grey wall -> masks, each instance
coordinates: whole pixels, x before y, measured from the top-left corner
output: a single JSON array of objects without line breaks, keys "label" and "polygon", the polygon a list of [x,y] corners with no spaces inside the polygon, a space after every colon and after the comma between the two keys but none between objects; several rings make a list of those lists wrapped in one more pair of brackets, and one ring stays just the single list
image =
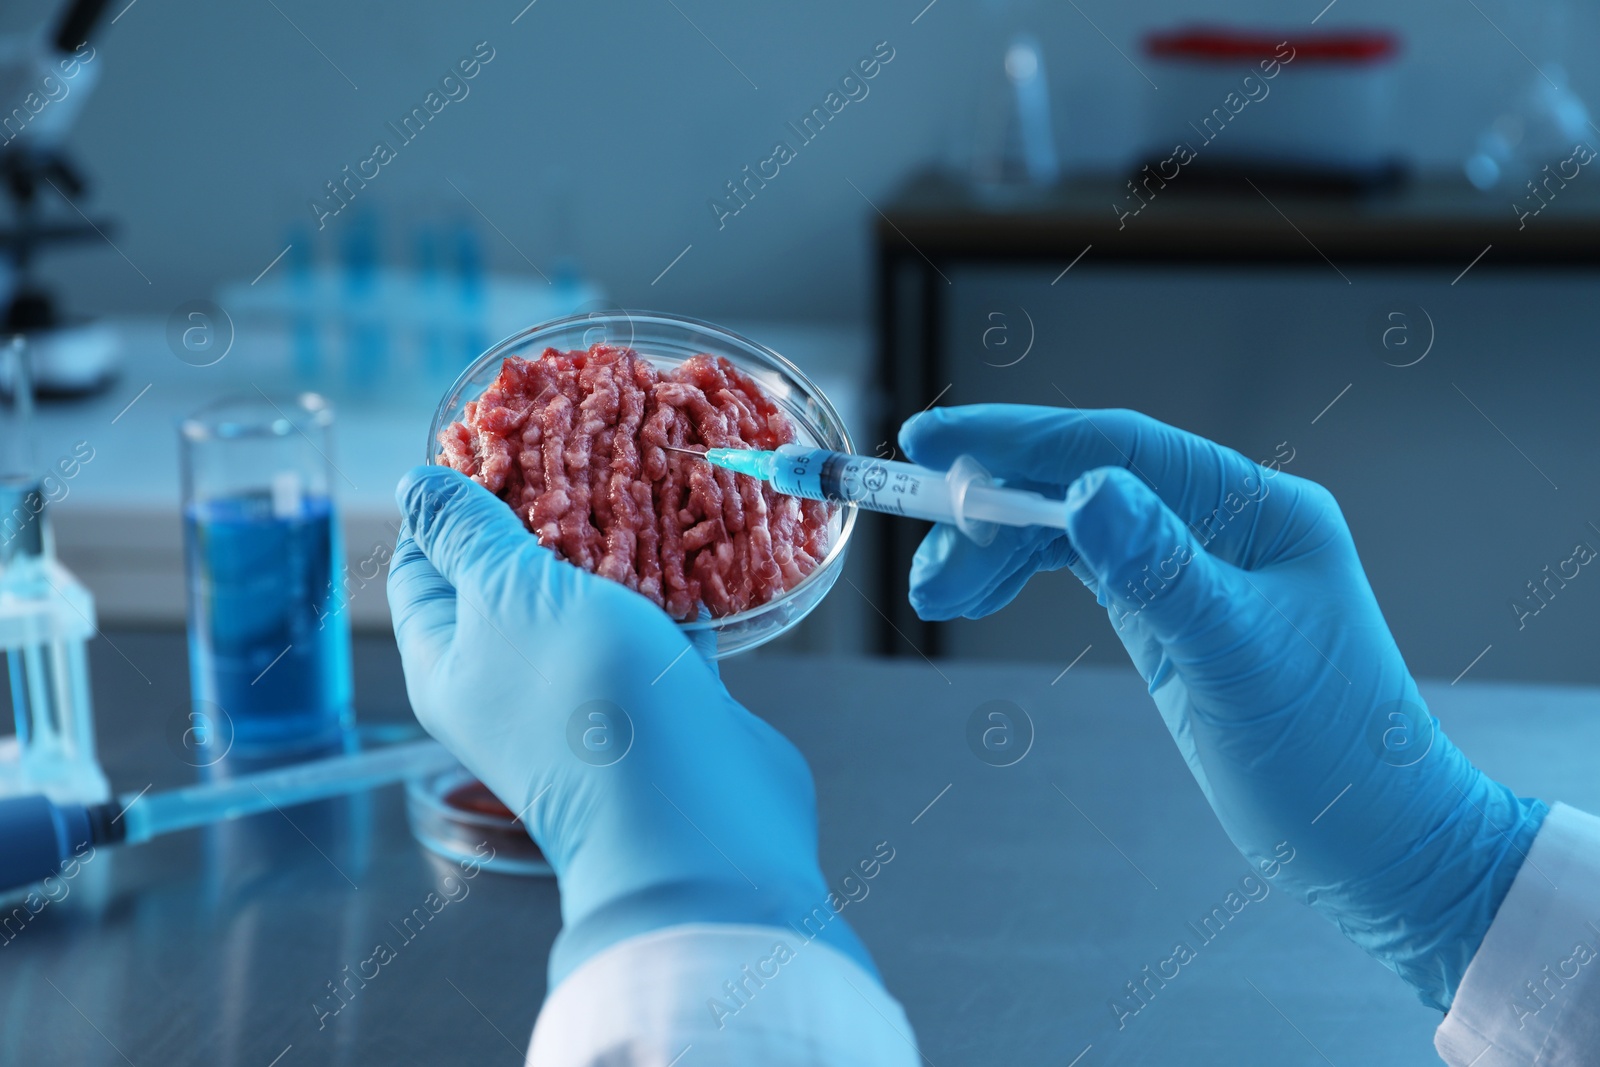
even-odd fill
[{"label": "grey wall", "polygon": [[[122,221],[118,244],[151,284],[103,246],[56,256],[52,268],[84,310],[166,310],[230,277],[253,278],[285,245],[285,227],[312,219],[305,202],[423,97],[476,42],[489,41],[497,57],[361,195],[394,219],[443,203],[461,207],[451,179],[543,270],[569,250],[626,305],[662,306],[705,315],[859,319],[867,311],[865,228],[871,209],[907,171],[936,156],[960,156],[987,115],[979,104],[1011,27],[1033,26],[1046,49],[1062,149],[1072,166],[1110,165],[1131,151],[1143,102],[1155,92],[1115,49],[1138,60],[1137,37],[1147,27],[1197,19],[1307,26],[1326,0],[1289,5],[1268,2],[1011,4],[916,0],[747,5],[705,0],[538,0],[512,25],[527,0],[438,5],[405,0],[137,1],[102,36],[103,81],[74,139],[100,186],[95,202]],[[1533,73],[1475,6],[1537,59],[1556,51],[1533,6],[1504,0],[1418,0],[1403,4],[1339,0],[1317,25],[1388,24],[1406,36],[1399,139],[1423,161],[1455,161],[1507,91]],[[851,65],[885,39],[896,52],[863,101],[851,105],[721,232],[707,203],[741,167],[766,157],[788,122],[818,104]],[[1594,41],[1597,14],[1588,3],[1570,16],[1567,40]],[[491,234],[493,264],[526,272],[523,257]],[[1587,64],[1574,72],[1577,88],[1600,100],[1600,74]],[[649,282],[688,244],[695,247],[655,288]]]}]

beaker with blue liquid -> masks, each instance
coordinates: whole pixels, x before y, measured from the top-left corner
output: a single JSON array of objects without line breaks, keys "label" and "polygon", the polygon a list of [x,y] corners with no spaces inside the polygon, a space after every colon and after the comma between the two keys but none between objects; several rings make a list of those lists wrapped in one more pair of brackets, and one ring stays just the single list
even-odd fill
[{"label": "beaker with blue liquid", "polygon": [[192,706],[204,711],[196,725],[206,746],[225,745],[239,756],[311,753],[340,746],[352,722],[352,679],[342,544],[332,490],[333,409],[321,396],[309,392],[292,399],[276,399],[260,394],[224,400],[200,410],[180,424]]}]

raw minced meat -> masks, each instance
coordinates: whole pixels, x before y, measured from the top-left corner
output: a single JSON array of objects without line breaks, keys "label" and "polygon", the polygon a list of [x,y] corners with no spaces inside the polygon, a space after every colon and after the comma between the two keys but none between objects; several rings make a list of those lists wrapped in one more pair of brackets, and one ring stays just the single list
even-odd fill
[{"label": "raw minced meat", "polygon": [[482,396],[466,405],[462,419],[441,431],[439,462],[467,474],[505,500],[539,541],[563,559],[643,593],[679,621],[695,618],[701,604],[718,617],[756,607],[802,581],[827,553],[832,506],[775,493],[769,486],[662,446],[772,449],[796,439],[791,422],[754,381],[724,359],[701,353],[664,372],[629,348],[597,344],[586,350],[547,349],[536,361],[510,356]]}]

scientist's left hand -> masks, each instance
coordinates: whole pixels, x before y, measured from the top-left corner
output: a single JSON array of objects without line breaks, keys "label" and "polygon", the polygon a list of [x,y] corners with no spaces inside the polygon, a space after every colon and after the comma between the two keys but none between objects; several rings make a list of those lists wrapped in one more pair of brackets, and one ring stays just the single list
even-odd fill
[{"label": "scientist's left hand", "polygon": [[[785,925],[811,913],[829,894],[818,865],[814,786],[804,758],[779,732],[738,704],[674,622],[646,597],[562,561],[530,535],[506,504],[455,470],[420,466],[403,477],[396,494],[407,524],[390,569],[388,591],[411,704],[420,722],[522,819],[552,864],[560,881],[564,929],[550,960],[552,987],[588,956],[628,936],[689,922]],[[864,948],[841,917],[824,926],[822,938],[876,973]]]}]

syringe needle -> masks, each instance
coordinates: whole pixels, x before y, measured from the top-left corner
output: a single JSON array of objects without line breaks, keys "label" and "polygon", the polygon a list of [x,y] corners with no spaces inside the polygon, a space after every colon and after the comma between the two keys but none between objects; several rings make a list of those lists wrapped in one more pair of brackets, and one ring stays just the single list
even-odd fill
[{"label": "syringe needle", "polygon": [[705,454],[701,451],[696,451],[689,449],[679,448],[674,446],[664,445],[662,447],[667,450],[695,456],[704,460]]}]

